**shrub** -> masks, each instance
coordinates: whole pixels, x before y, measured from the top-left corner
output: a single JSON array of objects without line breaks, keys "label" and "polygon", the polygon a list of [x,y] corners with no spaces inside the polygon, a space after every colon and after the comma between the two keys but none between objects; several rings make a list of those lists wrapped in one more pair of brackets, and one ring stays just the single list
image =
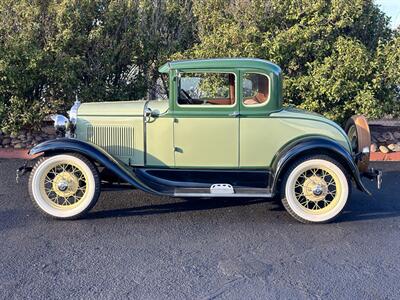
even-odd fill
[{"label": "shrub", "polygon": [[[30,101],[26,99],[20,98],[14,96],[9,99],[8,105],[3,105],[2,124],[2,130],[6,132],[13,133],[18,133],[21,129],[25,129],[31,131],[39,130],[41,126],[43,119],[48,115],[56,110],[55,105],[60,103],[58,102],[52,102],[44,100],[38,101]],[[50,102],[53,105],[49,105]]]}]

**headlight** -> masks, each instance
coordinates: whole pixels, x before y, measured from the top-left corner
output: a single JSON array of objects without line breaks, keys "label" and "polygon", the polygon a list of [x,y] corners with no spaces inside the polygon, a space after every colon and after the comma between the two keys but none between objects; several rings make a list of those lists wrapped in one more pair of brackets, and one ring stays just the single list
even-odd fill
[{"label": "headlight", "polygon": [[79,100],[76,100],[74,104],[68,113],[69,115],[69,119],[66,117],[62,115],[52,115],[51,118],[54,122],[54,126],[56,130],[57,135],[63,137],[71,138],[75,137],[75,126],[77,122],[78,112],[79,107],[81,103],[80,102]]},{"label": "headlight", "polygon": [[62,115],[52,115],[51,118],[54,122],[54,126],[56,130],[56,133],[60,136],[64,136],[67,131],[70,127],[70,123],[69,119]]}]

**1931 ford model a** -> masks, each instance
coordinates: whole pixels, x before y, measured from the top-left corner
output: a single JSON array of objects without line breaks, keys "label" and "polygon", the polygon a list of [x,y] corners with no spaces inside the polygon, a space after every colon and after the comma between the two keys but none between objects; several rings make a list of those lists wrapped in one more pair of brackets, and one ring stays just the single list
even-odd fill
[{"label": "1931 ford model a", "polygon": [[178,61],[165,64],[159,71],[169,75],[169,100],[111,102],[75,104],[71,110],[69,119],[62,116],[55,116],[55,126],[69,137],[47,141],[33,148],[29,154],[44,153],[33,168],[29,183],[30,195],[35,205],[46,214],[59,219],[78,218],[93,207],[99,197],[102,181],[121,182],[153,194],[180,197],[272,197],[279,194],[287,211],[300,222],[327,222],[336,217],[343,209],[348,199],[353,184],[360,190],[368,193],[360,178],[360,174],[380,180],[380,173],[369,170],[368,166],[370,137],[367,123],[363,117],[352,118],[347,125],[347,134],[335,123],[319,115],[282,106],[282,88],[281,69],[276,65],[260,59],[212,59],[208,60]]}]

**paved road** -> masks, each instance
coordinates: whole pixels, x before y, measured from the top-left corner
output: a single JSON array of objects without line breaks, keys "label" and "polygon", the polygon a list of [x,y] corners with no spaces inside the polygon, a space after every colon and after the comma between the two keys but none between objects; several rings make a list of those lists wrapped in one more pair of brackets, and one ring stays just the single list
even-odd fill
[{"label": "paved road", "polygon": [[100,298],[117,299],[121,298],[162,299],[258,299],[275,298],[308,299],[312,298],[335,299],[399,299],[400,293],[400,164],[378,165],[386,170],[383,191],[378,191],[370,185],[374,195],[370,198],[356,191],[344,214],[336,223],[325,225],[303,225],[296,222],[278,205],[272,201],[258,200],[189,200],[153,197],[137,191],[105,192],[87,219],[76,221],[54,221],[41,216],[35,211],[28,198],[26,177],[19,186],[14,183],[14,171],[21,162],[0,160],[0,299],[41,298]]}]

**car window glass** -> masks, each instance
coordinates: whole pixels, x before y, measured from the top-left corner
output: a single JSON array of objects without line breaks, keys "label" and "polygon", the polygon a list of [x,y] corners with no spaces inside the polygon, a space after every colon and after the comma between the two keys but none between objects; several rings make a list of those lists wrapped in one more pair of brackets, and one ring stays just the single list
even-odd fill
[{"label": "car window glass", "polygon": [[156,92],[157,100],[168,100],[169,92],[169,81],[168,74],[162,74],[160,78],[158,79],[157,83],[157,87]]},{"label": "car window glass", "polygon": [[235,102],[235,75],[230,73],[181,73],[178,88],[178,105],[233,105]]},{"label": "car window glass", "polygon": [[243,77],[243,102],[245,106],[262,105],[268,102],[269,98],[269,78],[265,75],[254,73],[245,73]]}]

